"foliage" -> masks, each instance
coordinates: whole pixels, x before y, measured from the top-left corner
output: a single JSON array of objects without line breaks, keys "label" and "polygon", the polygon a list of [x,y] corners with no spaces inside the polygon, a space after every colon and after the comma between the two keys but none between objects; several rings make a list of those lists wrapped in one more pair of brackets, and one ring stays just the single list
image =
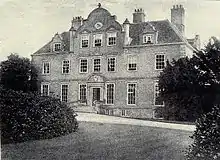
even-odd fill
[{"label": "foliage", "polygon": [[213,106],[220,103],[219,99],[220,95],[220,43],[217,39],[213,38],[213,41],[209,43],[204,50],[199,51],[191,58],[185,57],[178,60],[173,60],[171,63],[167,61],[167,65],[164,70],[159,77],[159,87],[161,92],[160,96],[165,103],[164,115],[165,119],[174,120],[180,120],[195,121],[202,113],[206,113],[211,111]]},{"label": "foliage", "polygon": [[188,160],[215,160],[220,159],[220,106],[215,106],[212,111],[208,113],[203,115],[202,117],[197,120],[196,125],[196,130],[193,135],[192,138],[194,138],[194,143],[190,146],[189,151],[187,157]]},{"label": "foliage", "polygon": [[0,84],[2,84],[4,88],[13,90],[26,92],[33,91],[37,91],[37,70],[31,64],[30,60],[27,58],[19,57],[19,56],[15,54],[11,54],[6,61],[1,62],[0,67]]},{"label": "foliage", "polygon": [[72,132],[76,130],[78,126],[77,122],[75,117],[76,115],[73,110],[69,108],[58,99],[50,97],[43,97],[37,94],[31,93],[25,93],[21,91],[17,91],[5,89],[1,88],[0,96],[1,102],[0,100],[1,112],[1,138],[3,143],[9,143],[20,142],[30,140],[42,139],[51,138],[58,136],[67,134]]}]

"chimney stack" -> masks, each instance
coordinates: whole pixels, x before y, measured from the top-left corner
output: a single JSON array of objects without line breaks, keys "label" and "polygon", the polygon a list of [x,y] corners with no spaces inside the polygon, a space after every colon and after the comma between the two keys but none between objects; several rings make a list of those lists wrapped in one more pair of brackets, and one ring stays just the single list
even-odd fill
[{"label": "chimney stack", "polygon": [[145,22],[145,14],[143,9],[141,8],[137,9],[135,9],[135,12],[133,14],[133,23],[138,23]]},{"label": "chimney stack", "polygon": [[130,32],[129,34],[130,27],[130,23],[127,18],[126,19],[123,24],[124,34],[124,45],[129,45],[131,40],[130,35],[129,37]]},{"label": "chimney stack", "polygon": [[185,26],[184,22],[185,16],[185,10],[183,6],[181,5],[173,5],[173,8],[171,10],[171,23],[173,23],[184,36],[185,33]]},{"label": "chimney stack", "polygon": [[83,24],[83,18],[80,16],[76,16],[78,17],[73,17],[72,23],[72,27],[76,30]]},{"label": "chimney stack", "polygon": [[70,39],[70,47],[69,49],[72,53],[74,50],[74,40],[77,29],[83,24],[83,18],[80,16],[76,17],[73,17],[73,20],[70,22],[72,23],[71,27],[69,31]]}]

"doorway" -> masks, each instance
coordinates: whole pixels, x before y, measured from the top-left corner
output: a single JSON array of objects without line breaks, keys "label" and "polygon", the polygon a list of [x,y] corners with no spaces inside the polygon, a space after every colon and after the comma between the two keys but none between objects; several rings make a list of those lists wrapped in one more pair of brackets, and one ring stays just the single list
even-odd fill
[{"label": "doorway", "polygon": [[[92,93],[93,97],[92,98],[93,102],[96,101],[100,101],[100,95],[101,89],[99,88],[93,88],[93,95]],[[93,104],[94,106],[94,103]]]}]

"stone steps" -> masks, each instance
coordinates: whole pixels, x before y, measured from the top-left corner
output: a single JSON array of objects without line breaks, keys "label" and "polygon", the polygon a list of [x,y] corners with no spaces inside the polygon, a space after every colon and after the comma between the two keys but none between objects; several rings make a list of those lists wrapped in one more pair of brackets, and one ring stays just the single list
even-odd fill
[{"label": "stone steps", "polygon": [[92,113],[97,113],[94,109],[93,107],[89,106],[78,106],[76,107],[72,107],[74,111],[79,112]]}]

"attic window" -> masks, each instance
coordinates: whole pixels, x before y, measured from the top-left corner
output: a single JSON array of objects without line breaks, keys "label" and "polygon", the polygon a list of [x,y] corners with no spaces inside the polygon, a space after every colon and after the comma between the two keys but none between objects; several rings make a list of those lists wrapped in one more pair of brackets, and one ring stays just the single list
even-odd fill
[{"label": "attic window", "polygon": [[149,44],[153,43],[153,35],[151,34],[146,34],[148,35],[143,35],[143,43],[145,43]]},{"label": "attic window", "polygon": [[61,51],[61,43],[55,43],[54,46],[54,51],[57,51],[55,52],[60,51]]},{"label": "attic window", "polygon": [[116,45],[116,32],[114,33],[107,33],[108,40],[108,44],[107,42],[108,46]]},{"label": "attic window", "polygon": [[81,47],[83,48],[87,48],[89,45],[89,35],[82,35],[81,38]]},{"label": "attic window", "polygon": [[102,46],[102,34],[98,34],[94,35],[94,47],[101,46]]}]

